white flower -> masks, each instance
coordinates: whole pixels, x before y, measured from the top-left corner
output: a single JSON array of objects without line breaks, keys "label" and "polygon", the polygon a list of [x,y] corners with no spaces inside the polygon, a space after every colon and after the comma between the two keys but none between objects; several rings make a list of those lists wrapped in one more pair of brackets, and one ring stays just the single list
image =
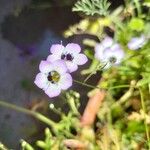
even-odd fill
[{"label": "white flower", "polygon": [[144,46],[144,43],[145,45],[147,41],[144,35],[139,36],[141,37],[135,37],[130,40],[128,44],[128,48],[131,50],[137,50],[143,46]]},{"label": "white flower", "polygon": [[78,65],[82,65],[86,63],[88,59],[87,58],[85,55],[80,53],[81,49],[79,45],[74,43],[69,43],[65,48],[64,46],[60,44],[56,44],[52,45],[52,48],[51,46],[50,51],[52,54],[48,56],[47,61],[52,62],[60,59],[65,61],[67,67],[69,71],[69,72],[73,72],[77,70],[78,69]]},{"label": "white flower", "polygon": [[67,68],[65,62],[61,60],[58,60],[52,63],[51,63],[47,61],[41,61],[40,65],[39,66],[40,73],[38,73],[35,79],[34,83],[40,88],[44,90],[46,94],[50,97],[54,97],[58,96],[61,92],[61,90],[65,90],[72,86],[72,78],[70,74],[68,73],[67,72]]},{"label": "white flower", "polygon": [[123,51],[118,43],[114,43],[113,39],[109,37],[105,37],[105,38],[101,43],[96,45],[95,48],[95,58],[96,58],[103,63],[107,63],[106,64],[105,68],[108,68],[112,65],[116,65],[120,64],[125,54],[124,55],[124,51]]}]

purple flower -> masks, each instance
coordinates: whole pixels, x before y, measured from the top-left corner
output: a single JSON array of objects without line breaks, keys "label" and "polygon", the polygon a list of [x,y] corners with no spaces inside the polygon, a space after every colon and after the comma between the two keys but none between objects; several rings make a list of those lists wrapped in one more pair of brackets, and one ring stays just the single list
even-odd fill
[{"label": "purple flower", "polygon": [[81,49],[81,47],[77,44],[73,43],[69,43],[65,48],[64,46],[60,44],[56,44],[52,45],[50,49],[51,55],[48,56],[47,61],[52,62],[58,60],[64,60],[69,71],[69,72],[73,72],[77,70],[78,69],[78,65],[82,65],[86,63],[88,59],[87,58],[85,55],[80,53]]},{"label": "purple flower", "polygon": [[58,96],[61,92],[61,90],[65,90],[72,86],[72,78],[70,74],[68,73],[67,72],[67,68],[65,62],[61,60],[58,60],[51,63],[47,61],[41,61],[40,65],[39,66],[40,73],[38,73],[35,79],[34,83],[40,88],[44,90],[46,94],[50,97],[54,97]]},{"label": "purple flower", "polygon": [[139,36],[141,37],[135,37],[130,40],[128,44],[128,48],[131,50],[136,50],[140,48],[146,43],[146,39],[144,35]]},{"label": "purple flower", "polygon": [[125,54],[124,55],[124,51],[123,51],[118,43],[114,43],[113,39],[109,37],[105,37],[105,38],[101,43],[96,45],[95,48],[95,58],[96,58],[103,63],[106,63],[105,69],[110,67],[112,65],[116,65],[120,64]]}]

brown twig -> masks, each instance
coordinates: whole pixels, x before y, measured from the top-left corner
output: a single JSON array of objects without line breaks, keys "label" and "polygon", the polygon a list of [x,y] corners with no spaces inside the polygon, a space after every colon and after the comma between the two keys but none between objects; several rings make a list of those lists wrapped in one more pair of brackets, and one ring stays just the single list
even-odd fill
[{"label": "brown twig", "polygon": [[99,90],[97,89],[94,94],[95,95],[91,96],[86,107],[82,117],[81,120],[81,125],[84,126],[89,126],[93,124],[95,120],[96,116],[96,115],[98,112],[100,105],[101,107],[102,101],[103,101],[106,94],[106,92],[101,90]]},{"label": "brown twig", "polygon": [[[83,129],[84,129],[88,126],[91,126],[94,122],[100,106],[101,106],[103,100],[106,94],[106,92],[98,89],[96,89],[90,98],[84,112],[80,122]],[[81,138],[82,140],[82,135],[79,136],[79,140],[74,139],[68,139],[63,141],[65,146],[78,150],[86,150],[88,145],[83,142],[79,141]]]}]

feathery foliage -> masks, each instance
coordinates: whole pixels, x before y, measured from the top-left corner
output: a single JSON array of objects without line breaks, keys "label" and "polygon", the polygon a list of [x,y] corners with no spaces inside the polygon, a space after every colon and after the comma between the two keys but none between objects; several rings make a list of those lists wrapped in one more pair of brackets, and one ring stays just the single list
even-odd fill
[{"label": "feathery foliage", "polygon": [[110,8],[110,3],[106,0],[81,0],[77,1],[77,2],[73,8],[73,11],[77,11],[85,13],[87,15],[93,15],[91,16],[96,15],[105,16],[109,13],[108,10],[109,6]]}]

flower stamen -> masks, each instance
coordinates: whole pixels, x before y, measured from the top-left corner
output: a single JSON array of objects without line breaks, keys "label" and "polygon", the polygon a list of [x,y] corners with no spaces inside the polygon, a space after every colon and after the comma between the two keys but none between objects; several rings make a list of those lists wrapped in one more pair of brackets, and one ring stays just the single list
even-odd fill
[{"label": "flower stamen", "polygon": [[51,73],[50,71],[47,77],[48,81],[49,81],[54,84],[55,83],[57,83],[59,81],[60,77],[59,73],[55,71],[52,71]]},{"label": "flower stamen", "polygon": [[62,54],[61,57],[62,60],[72,61],[73,60],[73,56],[69,53],[67,54]]},{"label": "flower stamen", "polygon": [[117,60],[116,57],[113,56],[109,58],[109,62],[113,64],[116,63]]}]

